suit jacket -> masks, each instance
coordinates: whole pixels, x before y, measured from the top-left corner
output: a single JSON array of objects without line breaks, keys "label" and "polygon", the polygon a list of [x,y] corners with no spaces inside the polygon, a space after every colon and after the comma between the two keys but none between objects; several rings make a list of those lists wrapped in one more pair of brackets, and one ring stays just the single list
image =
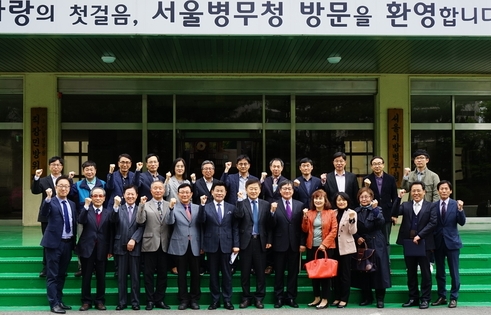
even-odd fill
[{"label": "suit jacket", "polygon": [[[273,177],[269,175],[264,181],[261,186],[262,198],[270,203],[271,203],[277,200],[281,199],[281,197],[278,187],[275,192],[274,190],[273,192]],[[277,184],[281,183],[282,181],[289,180],[285,177],[280,175],[278,179]]]},{"label": "suit jacket", "polygon": [[205,252],[214,253],[220,250],[223,253],[231,253],[233,247],[239,247],[239,237],[238,220],[234,218],[235,206],[225,202],[221,203],[223,214],[221,223],[218,222],[216,207],[214,202],[210,202],[203,206],[201,204],[199,211],[199,221],[202,225],[202,234],[203,234],[201,247]]},{"label": "suit jacket", "polygon": [[[239,232],[240,248],[245,249],[249,244],[252,236],[253,228],[253,221],[251,204],[249,198],[244,199],[244,200],[237,202],[237,207],[234,215],[239,221]],[[266,244],[272,244],[271,221],[270,204],[266,201],[258,199],[259,232],[262,251],[266,252]]]},{"label": "suit jacket", "polygon": [[[345,171],[345,188],[344,192],[349,196],[351,200],[348,206],[351,209],[355,209],[358,203],[357,199],[357,195],[359,190],[359,187],[356,175],[350,172]],[[335,171],[334,171],[327,174],[325,189],[328,194],[330,202],[335,203],[333,200],[335,194],[339,192],[335,175]]]},{"label": "suit jacket", "polygon": [[[207,197],[207,203],[212,202],[213,198],[206,184],[206,182],[204,178],[199,178],[193,185],[193,203],[196,204],[201,204],[200,197],[204,195],[208,196]],[[214,178],[213,177],[212,182],[214,184],[219,181],[218,180]]]},{"label": "suit jacket", "polygon": [[[341,256],[357,252],[356,244],[353,235],[357,234],[357,214],[355,210],[347,209],[343,211],[341,219],[338,224],[337,237],[339,252]],[[354,222],[350,223],[349,220],[349,214],[354,212]],[[336,218],[339,210],[337,209],[333,211],[335,211]]]},{"label": "suit jacket", "polygon": [[459,233],[457,225],[458,223],[461,226],[465,225],[466,221],[466,217],[464,211],[459,211],[458,208],[457,203],[455,200],[448,198],[447,202],[445,218],[446,219],[442,220],[440,210],[440,200],[433,203],[433,208],[437,215],[437,224],[434,233],[436,250],[442,247],[444,242],[446,247],[450,250],[454,250],[462,248],[462,242]]},{"label": "suit jacket", "polygon": [[[417,234],[421,239],[425,239],[425,244],[426,250],[431,250],[435,249],[435,244],[433,235],[437,222],[437,215],[436,210],[432,205],[432,203],[423,200],[418,217],[417,230]],[[396,243],[403,246],[403,239],[410,239],[410,233],[413,219],[415,215],[413,208],[413,201],[410,201],[400,204],[401,198],[396,198],[393,209],[393,216],[397,217],[402,214],[403,216]]]},{"label": "suit jacket", "polygon": [[397,197],[397,187],[395,178],[393,176],[383,172],[382,179],[382,183],[381,192],[379,192],[378,187],[376,181],[376,177],[374,173],[370,174],[363,179],[364,181],[367,177],[371,182],[369,187],[374,193],[374,197],[378,202],[378,206],[382,208],[383,215],[386,223],[391,222],[391,218],[393,206]]},{"label": "suit jacket", "polygon": [[134,183],[135,173],[130,171],[128,172],[127,177],[123,186],[122,176],[119,170],[118,170],[112,173],[107,173],[106,184],[106,188],[110,191],[110,195],[108,199],[107,207],[111,209],[113,208],[114,200],[114,196],[119,196],[123,199],[124,186],[128,186],[133,185],[138,186],[138,184]]},{"label": "suit jacket", "polygon": [[[50,202],[46,203],[44,199],[40,209],[40,213],[43,217],[47,219],[48,224],[44,234],[41,241],[40,245],[47,248],[58,248],[61,242],[64,225],[63,211],[62,206],[59,201],[56,197],[52,196]],[[72,249],[75,249],[77,230],[77,210],[75,203],[69,200],[68,201],[71,209],[72,219],[72,226],[71,226],[73,235],[72,240]]]},{"label": "suit jacket", "polygon": [[[144,204],[140,203],[138,207],[138,211],[136,221],[139,224],[144,225],[142,244],[141,252],[154,252],[158,250],[160,245],[165,253],[168,251],[169,239],[169,227],[163,218],[161,220],[155,200],[151,199]],[[161,209],[164,219],[167,214],[169,210],[169,203],[163,199],[162,202]]]},{"label": "suit jacket", "polygon": [[273,240],[272,247],[273,251],[278,252],[284,252],[291,248],[293,252],[299,252],[299,246],[305,246],[306,238],[306,234],[301,230],[303,215],[303,204],[299,201],[291,199],[291,208],[292,210],[291,219],[288,219],[285,207],[283,203],[283,198],[277,201],[278,205],[276,211],[271,216]]},{"label": "suit jacket", "polygon": [[[138,191],[139,197],[146,196],[148,200],[152,199],[152,196],[150,191],[150,187],[153,181],[153,177],[147,170],[146,172],[136,171],[135,176],[133,180],[133,183],[138,187]],[[163,176],[159,175],[158,176],[159,180],[163,182],[165,182],[165,178]]]},{"label": "suit jacket", "polygon": [[48,222],[48,218],[45,216],[41,215],[41,210],[43,203],[47,196],[46,193],[46,189],[51,188],[52,190],[52,198],[56,196],[56,190],[54,186],[52,178],[50,173],[48,176],[40,178],[37,180],[33,180],[31,187],[31,192],[34,194],[42,194],[42,198],[39,210],[37,222]]},{"label": "suit jacket", "polygon": [[[225,200],[227,202],[235,205],[237,203],[238,197],[237,199],[237,194],[239,191],[239,173],[235,174],[223,173],[221,177],[221,181],[225,183],[227,190],[227,194]],[[248,180],[249,179],[257,179],[256,177],[249,174]]]},{"label": "suit jacket", "polygon": [[165,222],[169,225],[173,225],[173,230],[168,249],[169,254],[181,256],[185,255],[190,241],[192,252],[194,256],[199,256],[201,247],[201,227],[198,220],[199,212],[199,206],[195,204],[191,204],[191,220],[188,219],[183,203],[177,202],[173,210],[170,210],[165,217]]},{"label": "suit jacket", "polygon": [[310,190],[307,190],[305,183],[306,182],[304,177],[300,175],[300,177],[295,178],[300,181],[300,185],[298,187],[294,186],[294,194],[293,198],[302,202],[303,206],[301,207],[305,208],[310,209],[310,204],[312,193],[319,189],[324,189],[324,187],[321,183],[321,182],[320,178],[313,176],[312,176],[310,180],[311,182]]},{"label": "suit jacket", "polygon": [[[138,211],[137,205],[133,205],[133,212],[130,220],[127,204],[122,204],[119,208],[118,212],[113,211],[111,217],[111,222],[114,223],[115,228],[114,235],[113,255],[123,255],[128,252],[132,256],[140,256],[141,248],[141,241],[143,236],[144,226],[137,223],[136,218]],[[130,239],[134,239],[136,243],[133,251],[129,252],[125,249]]]},{"label": "suit jacket", "polygon": [[104,208],[102,212],[99,225],[97,225],[95,209],[91,204],[88,210],[82,209],[78,218],[78,222],[83,225],[83,230],[77,245],[77,254],[84,258],[90,258],[95,247],[97,247],[97,260],[101,261],[107,259],[107,254],[112,252],[111,227],[110,220],[113,210]]}]

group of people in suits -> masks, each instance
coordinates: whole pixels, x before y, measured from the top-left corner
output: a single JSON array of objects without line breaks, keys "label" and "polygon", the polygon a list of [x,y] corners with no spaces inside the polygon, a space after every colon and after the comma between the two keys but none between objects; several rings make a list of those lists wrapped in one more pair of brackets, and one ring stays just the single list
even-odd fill
[{"label": "group of people in suits", "polygon": [[[113,255],[118,265],[118,311],[127,308],[130,303],[133,310],[140,309],[139,273],[143,270],[147,303],[145,310],[170,308],[165,302],[168,267],[177,267],[179,310],[200,308],[200,265],[205,252],[210,276],[211,310],[221,307],[231,310],[233,262],[238,254],[241,272],[242,299],[239,308],[252,306],[262,310],[266,289],[265,276],[274,266],[275,278],[274,283],[275,309],[287,305],[296,308],[297,283],[302,253],[306,251],[309,260],[317,253],[339,260],[339,269],[337,278],[312,281],[314,300],[308,305],[320,309],[327,307],[330,296],[335,296],[331,306],[346,307],[349,299],[350,286],[361,287],[363,294],[361,305],[370,305],[373,299],[371,289],[375,289],[377,307],[382,307],[386,288],[390,287],[389,240],[392,225],[399,215],[404,215],[397,243],[402,245],[407,238],[417,244],[425,240],[425,256],[405,256],[408,273],[409,301],[402,306],[428,307],[431,279],[429,268],[433,249],[437,266],[438,300],[431,305],[446,304],[444,256],[448,259],[452,282],[449,307],[456,307],[459,287],[458,268],[459,239],[456,224],[464,225],[463,202],[450,199],[451,183],[444,181],[434,186],[440,199],[431,204],[425,201],[425,168],[422,173],[417,162],[417,181],[411,181],[412,172],[405,175],[412,201],[399,204],[405,192],[398,193],[395,179],[384,171],[383,157],[374,157],[370,162],[373,173],[364,178],[364,186],[360,191],[356,175],[346,171],[346,155],[340,151],[333,155],[334,171],[317,177],[312,175],[314,162],[306,157],[298,162],[301,175],[292,182],[281,175],[285,164],[277,157],[270,162],[271,177],[263,172],[260,178],[249,175],[250,159],[245,155],[240,155],[236,162],[238,173],[228,174],[233,164],[227,161],[220,180],[213,178],[215,166],[211,160],[201,164],[202,178],[197,179],[193,173],[187,181],[184,160],[180,158],[174,161],[172,171],[163,176],[158,173],[159,157],[150,153],[145,159],[147,171],[142,172],[143,162],[136,163],[136,172],[130,172],[132,158],[126,154],[119,155],[118,169],[111,163],[104,190],[93,177],[88,183],[89,194],[82,200],[78,194],[75,202],[63,202],[77,186],[69,176],[62,176],[63,160],[57,156],[49,160],[51,175],[40,179],[42,172],[36,172],[31,191],[44,194],[39,216],[45,218],[44,231],[49,230],[41,244],[45,247],[48,298],[52,312],[62,313],[71,308],[62,301],[62,289],[72,248],[80,255],[82,280],[82,312],[90,308],[105,309],[105,274],[107,259]],[[365,244],[376,249],[377,272],[353,275],[351,269],[351,255]],[[91,298],[90,283],[94,270],[97,281],[96,298]],[[420,298],[417,286],[417,268],[419,264],[423,278]],[[84,228],[76,246],[77,221]],[[251,292],[250,283],[251,275],[256,277],[256,292]],[[128,298],[126,281],[129,274],[131,290]],[[68,227],[61,231],[59,222]]]}]

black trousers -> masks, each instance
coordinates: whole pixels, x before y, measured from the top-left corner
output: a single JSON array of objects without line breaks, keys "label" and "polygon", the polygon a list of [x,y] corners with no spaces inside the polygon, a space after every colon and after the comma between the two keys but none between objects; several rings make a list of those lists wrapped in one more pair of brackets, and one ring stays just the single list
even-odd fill
[{"label": "black trousers", "polygon": [[336,249],[335,252],[334,259],[338,260],[338,272],[337,277],[333,278],[334,300],[344,301],[347,302],[349,301],[351,281],[351,254],[345,255],[340,255]]},{"label": "black trousers", "polygon": [[126,252],[122,255],[115,255],[115,261],[117,261],[119,266],[118,279],[118,295],[119,305],[127,305],[127,293],[128,273],[130,276],[130,283],[131,287],[130,296],[130,300],[132,305],[139,305],[140,285],[140,256],[133,256],[128,253],[130,252]]},{"label": "black trousers", "polygon": [[[193,255],[190,242],[188,242],[188,246],[187,250],[185,254],[181,256],[176,256],[177,267],[178,271],[178,296],[180,303],[198,302],[200,298],[201,293],[200,288],[200,256],[195,256]],[[191,279],[189,292],[188,293],[187,278],[187,273],[188,269],[190,271],[190,275]]]},{"label": "black trousers", "polygon": [[[167,286],[167,269],[168,255],[163,251],[160,245],[158,250],[154,252],[142,252],[141,254],[144,261],[144,275],[145,291],[147,299],[147,303],[152,302],[156,303],[164,300],[166,290]],[[154,273],[158,274],[156,284],[154,287]]]},{"label": "black trousers", "polygon": [[242,300],[252,300],[253,296],[250,291],[250,284],[251,268],[254,266],[256,278],[256,291],[253,298],[258,301],[262,301],[265,296],[265,276],[264,272],[266,265],[266,252],[262,248],[261,242],[259,237],[255,238],[251,238],[249,245],[244,249],[240,251],[241,275],[242,295]]},{"label": "black trousers", "polygon": [[92,305],[91,289],[91,285],[92,275],[95,268],[96,282],[96,293],[94,301],[95,304],[105,304],[105,290],[106,286],[105,277],[106,272],[107,258],[103,260],[98,260],[97,257],[97,244],[89,258],[80,257],[82,270],[82,304],[86,303],[87,304]]},{"label": "black trousers", "polygon": [[[232,267],[229,262],[231,253],[223,253],[219,250],[214,253],[207,253],[208,262],[209,268],[210,282],[209,286],[212,297],[212,302],[220,302],[220,296],[223,296],[223,302],[231,302],[232,290],[232,273],[231,271]],[[221,281],[221,287],[220,285],[220,279],[219,275],[220,271],[222,276]],[[220,294],[220,287],[222,292]]]},{"label": "black trousers", "polygon": [[[432,278],[430,268],[430,259],[431,251],[426,251],[427,256],[416,257],[418,256],[405,256],[405,262],[407,270],[407,284],[409,292],[409,299],[413,299],[417,301],[421,298],[421,301],[430,301],[431,299]],[[421,297],[418,287],[418,278],[417,269],[418,265],[420,266],[421,276]]]},{"label": "black trousers", "polygon": [[[275,258],[275,278],[274,291],[276,300],[280,300],[284,298],[291,299],[296,299],[298,290],[298,285],[299,261],[300,255],[299,250],[295,251],[290,248],[286,251],[282,252],[274,252]],[[286,286],[287,290],[286,294],[284,294],[285,271],[287,271],[287,279]],[[260,272],[263,270],[259,270],[256,272]]]}]

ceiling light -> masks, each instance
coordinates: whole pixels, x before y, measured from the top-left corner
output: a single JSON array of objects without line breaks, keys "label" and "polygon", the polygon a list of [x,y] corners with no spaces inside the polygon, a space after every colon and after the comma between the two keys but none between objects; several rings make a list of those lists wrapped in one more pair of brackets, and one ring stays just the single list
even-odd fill
[{"label": "ceiling light", "polygon": [[332,64],[336,64],[340,62],[342,58],[339,56],[330,56],[332,57],[328,57],[327,60],[328,62]]},{"label": "ceiling light", "polygon": [[104,63],[113,63],[116,59],[116,57],[108,55],[103,55],[101,58]]}]

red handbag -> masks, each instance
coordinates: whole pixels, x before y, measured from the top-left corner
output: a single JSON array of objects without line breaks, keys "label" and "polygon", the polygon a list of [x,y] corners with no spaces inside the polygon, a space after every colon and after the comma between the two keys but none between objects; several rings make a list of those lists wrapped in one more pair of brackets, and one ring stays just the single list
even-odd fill
[{"label": "red handbag", "polygon": [[327,252],[325,252],[325,257],[323,258],[317,259],[317,254],[319,250],[318,248],[314,256],[314,260],[306,263],[305,266],[309,278],[313,279],[322,278],[331,278],[337,276],[338,261],[333,259],[329,259],[327,256]]}]

